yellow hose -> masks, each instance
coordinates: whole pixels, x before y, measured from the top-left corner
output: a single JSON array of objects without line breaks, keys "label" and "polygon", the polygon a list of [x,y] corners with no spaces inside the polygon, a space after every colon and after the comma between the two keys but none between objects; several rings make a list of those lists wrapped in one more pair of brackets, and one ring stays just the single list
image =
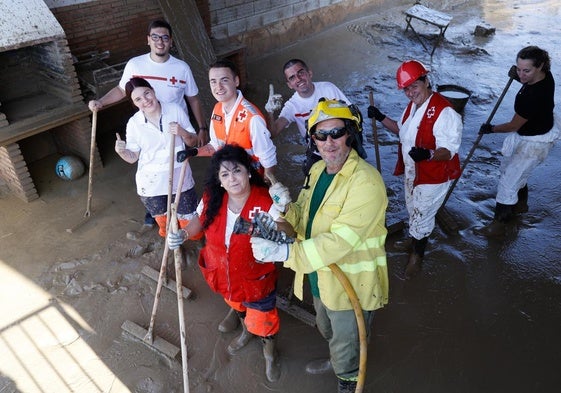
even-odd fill
[{"label": "yellow hose", "polygon": [[366,329],[363,312],[356,292],[347,277],[336,264],[331,264],[328,266],[344,288],[353,308],[356,317],[359,334],[360,349],[359,367],[357,385],[354,393],[362,393],[364,386],[366,374],[367,352],[367,340]]}]

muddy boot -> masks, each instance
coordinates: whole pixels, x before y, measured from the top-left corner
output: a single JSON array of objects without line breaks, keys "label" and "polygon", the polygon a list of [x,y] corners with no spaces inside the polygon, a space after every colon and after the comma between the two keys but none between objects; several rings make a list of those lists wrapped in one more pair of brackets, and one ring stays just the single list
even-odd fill
[{"label": "muddy boot", "polygon": [[240,317],[240,323],[242,327],[242,333],[238,336],[232,340],[227,349],[230,354],[232,355],[242,348],[247,345],[249,341],[254,335],[248,331],[243,319]]},{"label": "muddy boot", "polygon": [[519,214],[528,212],[529,208],[528,207],[528,187],[526,184],[524,187],[518,190],[518,200],[516,204],[514,205],[513,212],[515,214]]},{"label": "muddy boot", "polygon": [[350,381],[339,379],[338,380],[338,393],[354,393],[356,390],[357,385],[357,381]]},{"label": "muddy boot", "polygon": [[415,276],[421,271],[422,267],[422,263],[427,243],[428,243],[428,236],[419,240],[413,238],[413,244],[412,251],[409,255],[408,263],[405,270],[405,278],[410,279]]},{"label": "muddy boot", "polygon": [[330,359],[320,359],[309,362],[306,366],[305,369],[307,373],[315,375],[328,373],[333,371],[332,365],[330,361]]},{"label": "muddy boot", "polygon": [[147,224],[145,223],[140,227],[138,231],[130,231],[126,233],[126,235],[127,239],[131,240],[136,241],[140,239],[147,233],[151,231],[156,226],[153,224]]},{"label": "muddy boot", "polygon": [[405,277],[406,279],[410,279],[417,275],[422,269],[422,259],[419,255],[414,252],[413,252],[409,254],[408,263],[405,270]]},{"label": "muddy boot", "polygon": [[493,220],[491,223],[483,227],[475,229],[474,233],[488,237],[499,237],[505,235],[506,225],[504,222]]},{"label": "muddy boot", "polygon": [[492,222],[486,226],[474,230],[474,233],[485,236],[490,237],[499,237],[504,235],[506,230],[506,223],[513,217],[514,213],[514,205],[507,205],[499,203],[496,203],[495,214],[494,218]]},{"label": "muddy boot", "polygon": [[140,257],[141,256],[146,253],[151,251],[151,249],[149,245],[145,245],[137,244],[137,245],[131,248],[126,252],[125,257],[130,258]]},{"label": "muddy boot", "polygon": [[397,241],[393,243],[393,248],[398,251],[402,251],[406,252],[411,251],[413,244],[413,239],[412,237],[408,237],[407,239]]},{"label": "muddy boot", "polygon": [[269,382],[275,382],[279,380],[281,371],[280,366],[278,362],[278,357],[275,346],[275,336],[270,336],[262,338],[263,346],[263,352],[265,360],[266,368],[266,376]]},{"label": "muddy boot", "polygon": [[225,317],[220,323],[218,326],[218,330],[223,333],[227,333],[232,331],[236,329],[239,325],[240,321],[240,316],[239,318],[237,311],[231,308],[230,309]]}]

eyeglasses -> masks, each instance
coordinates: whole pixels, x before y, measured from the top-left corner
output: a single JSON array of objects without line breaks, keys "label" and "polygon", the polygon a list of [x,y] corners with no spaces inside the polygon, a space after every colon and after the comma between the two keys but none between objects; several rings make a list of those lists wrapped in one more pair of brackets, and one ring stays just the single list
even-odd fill
[{"label": "eyeglasses", "polygon": [[313,135],[316,141],[322,141],[320,142],[326,141],[328,136],[329,136],[334,140],[338,139],[347,134],[347,128],[345,127],[341,127],[339,128],[334,128],[330,130],[320,130],[316,131]]},{"label": "eyeglasses", "polygon": [[153,42],[157,42],[161,40],[162,42],[166,43],[170,41],[170,37],[169,35],[165,35],[151,34],[150,37]]}]

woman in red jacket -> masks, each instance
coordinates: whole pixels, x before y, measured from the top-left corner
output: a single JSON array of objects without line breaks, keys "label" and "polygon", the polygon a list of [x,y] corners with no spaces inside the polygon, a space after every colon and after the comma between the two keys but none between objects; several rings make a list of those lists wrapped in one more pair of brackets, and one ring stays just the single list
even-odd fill
[{"label": "woman in red jacket", "polygon": [[266,362],[266,376],[270,382],[277,381],[280,375],[280,367],[277,363],[274,338],[279,330],[280,323],[276,306],[276,286],[277,272],[274,264],[258,263],[253,255],[250,240],[250,235],[233,233],[234,223],[239,216],[250,222],[257,212],[268,212],[276,220],[280,214],[274,207],[265,182],[252,165],[252,158],[242,147],[235,145],[226,145],[212,156],[208,179],[206,183],[202,199],[197,209],[198,216],[190,221],[187,227],[175,233],[170,233],[168,239],[169,249],[175,249],[181,245],[184,240],[204,232],[206,243],[199,255],[199,265],[205,279],[212,290],[220,294],[231,308],[228,314],[219,325],[219,331],[228,332],[235,329],[241,321],[242,333],[229,344],[228,351],[233,353],[245,346],[253,335],[261,337],[264,346],[263,351]]}]

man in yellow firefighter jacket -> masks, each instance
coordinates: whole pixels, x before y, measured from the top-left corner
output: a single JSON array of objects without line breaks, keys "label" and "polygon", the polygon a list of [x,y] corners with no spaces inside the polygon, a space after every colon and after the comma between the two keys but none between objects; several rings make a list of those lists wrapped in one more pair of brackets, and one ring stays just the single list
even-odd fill
[{"label": "man in yellow firefighter jacket", "polygon": [[314,164],[296,202],[291,203],[289,190],[280,183],[274,184],[269,191],[284,219],[292,226],[287,232],[294,230],[298,240],[291,244],[282,244],[256,237],[251,238],[253,252],[256,259],[266,262],[283,261],[285,266],[295,271],[295,294],[302,299],[303,275],[308,274],[316,312],[316,323],[321,334],[329,343],[330,359],[308,363],[307,372],[317,373],[333,369],[338,379],[339,393],[354,392],[357,384],[360,352],[357,323],[350,300],[341,284],[328,266],[335,263],[348,278],[358,296],[366,323],[366,330],[368,335],[374,312],[388,303],[388,276],[384,244],[387,233],[385,226],[385,214],[388,202],[384,182],[379,172],[359,156],[354,148],[358,122],[346,104],[336,100],[320,100],[309,118],[308,131],[316,143],[323,160]]}]

